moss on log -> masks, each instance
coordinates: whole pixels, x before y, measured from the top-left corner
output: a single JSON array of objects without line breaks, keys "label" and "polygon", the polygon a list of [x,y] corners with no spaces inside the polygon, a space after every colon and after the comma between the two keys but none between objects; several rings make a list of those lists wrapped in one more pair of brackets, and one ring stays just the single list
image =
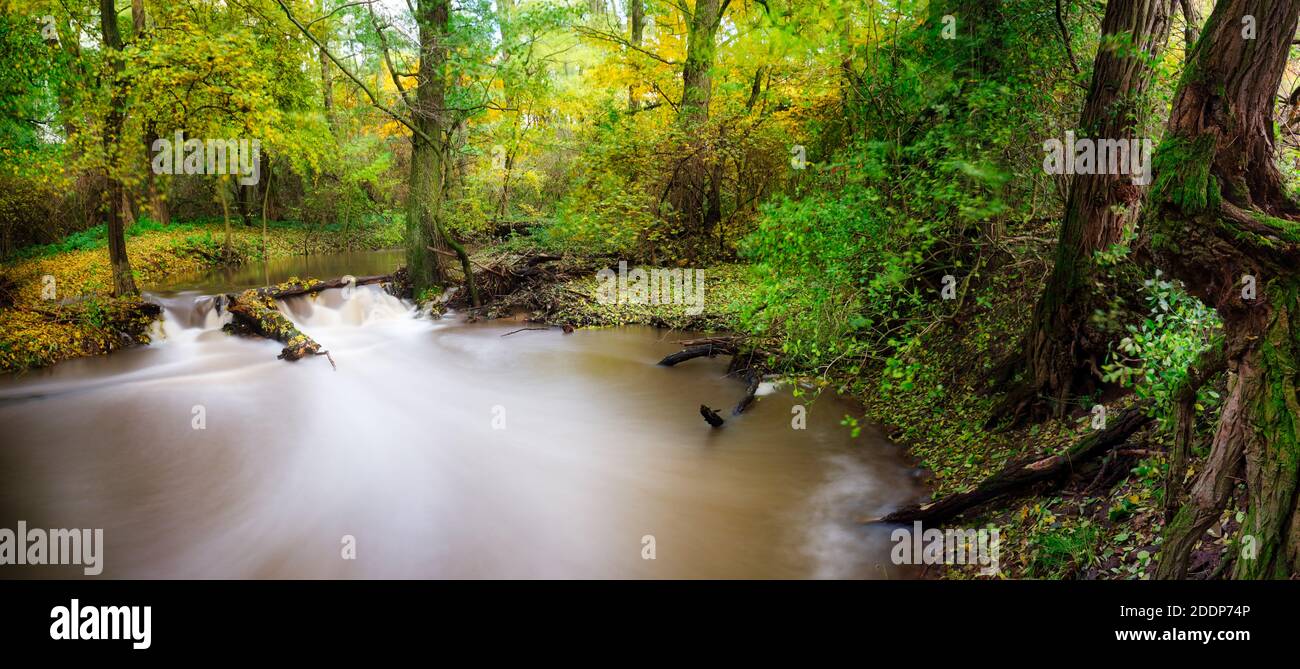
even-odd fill
[{"label": "moss on log", "polygon": [[278,358],[294,362],[308,356],[326,355],[333,366],[334,361],[318,342],[299,330],[292,322],[279,311],[275,300],[316,293],[324,290],[392,281],[392,275],[378,275],[358,278],[346,277],[325,281],[313,279],[301,279],[293,278],[281,284],[248,290],[236,295],[226,295],[226,301],[233,320],[223,328],[232,334],[263,337],[281,342],[285,345]]}]

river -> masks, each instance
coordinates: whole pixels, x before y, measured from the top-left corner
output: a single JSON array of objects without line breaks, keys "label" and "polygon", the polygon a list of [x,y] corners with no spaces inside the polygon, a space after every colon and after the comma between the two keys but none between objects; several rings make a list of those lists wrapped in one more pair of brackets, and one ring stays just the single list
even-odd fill
[{"label": "river", "polygon": [[[510,321],[468,323],[455,315],[429,320],[373,285],[291,299],[280,305],[298,326],[330,351],[338,370],[323,357],[290,363],[276,359],[280,343],[226,336],[210,295],[294,276],[366,275],[390,271],[401,258],[395,253],[293,259],[232,273],[180,279],[146,292],[166,314],[155,344],[0,381],[0,527],[103,528],[103,578],[897,578],[912,575],[889,562],[889,530],[860,522],[923,497],[899,449],[868,428],[854,440],[840,422],[854,407],[827,395],[813,402],[765,384],[759,401],[740,417],[728,416],[744,385],[724,376],[727,358],[697,359],[669,369],[655,365],[684,335],[645,327],[513,332],[527,324]],[[80,568],[0,566],[0,577],[81,577]],[[725,410],[726,426],[712,430],[697,413],[701,403]],[[791,427],[798,411],[806,412],[806,429]]]}]

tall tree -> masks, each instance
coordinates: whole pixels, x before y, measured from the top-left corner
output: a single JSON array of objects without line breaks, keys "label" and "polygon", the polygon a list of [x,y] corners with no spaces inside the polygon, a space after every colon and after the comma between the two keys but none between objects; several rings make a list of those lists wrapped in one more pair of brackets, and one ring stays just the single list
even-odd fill
[{"label": "tall tree", "polygon": [[[1089,318],[1092,313],[1093,254],[1121,240],[1136,222],[1145,185],[1136,177],[1110,164],[1097,166],[1096,174],[1078,174],[1072,178],[1050,278],[1036,305],[1025,344],[1028,390],[1052,402],[1057,413],[1063,412],[1068,398],[1091,391],[1095,386],[1095,371],[1105,350],[1105,335],[1089,331]],[[1168,39],[1171,7],[1169,0],[1110,0],[1101,24],[1101,45],[1096,56],[1091,83],[1079,125],[1079,138],[1128,141],[1138,136],[1144,96],[1152,80],[1154,64]],[[1129,155],[1132,166],[1137,156]]]},{"label": "tall tree", "polygon": [[406,222],[406,258],[409,275],[416,292],[447,280],[441,256],[454,255],[459,259],[472,302],[478,306],[479,299],[468,254],[447,230],[440,220],[448,179],[447,149],[453,129],[446,106],[449,48],[448,42],[451,16],[449,0],[419,0],[410,4],[418,29],[417,47],[419,56],[414,95],[403,86],[383,37],[383,28],[376,23],[385,62],[398,92],[409,111],[409,115],[403,115],[383,103],[375,92],[296,18],[284,0],[275,1],[302,34],[327,56],[331,62],[367,96],[373,106],[409,129],[413,135]]},{"label": "tall tree", "polygon": [[1167,528],[1158,577],[1178,578],[1187,574],[1191,549],[1226,506],[1243,465],[1249,504],[1233,574],[1238,578],[1285,578],[1300,571],[1300,516],[1297,512],[1300,451],[1300,403],[1297,398],[1300,345],[1300,208],[1287,196],[1275,159],[1273,107],[1300,15],[1300,1],[1220,0],[1207,22],[1174,99],[1166,133],[1155,158],[1156,179],[1142,224],[1157,263],[1201,300],[1215,307],[1223,320],[1229,384],[1209,456],[1192,487],[1187,502]]},{"label": "tall tree", "polygon": [[413,135],[407,221],[407,268],[416,286],[421,287],[443,282],[446,278],[438,253],[450,250],[439,228],[439,218],[443,194],[444,160],[444,128],[441,118],[445,105],[446,87],[447,29],[450,13],[448,0],[420,0],[415,7],[415,16],[418,27],[419,61],[416,87],[410,105],[411,120],[420,133]]},{"label": "tall tree", "polygon": [[106,157],[106,185],[103,205],[107,218],[108,249],[113,279],[113,293],[118,296],[138,294],[127,254],[124,233],[125,224],[121,205],[124,195],[124,188],[117,173],[116,156],[123,125],[125,97],[124,85],[119,79],[122,69],[121,55],[123,43],[120,32],[114,0],[100,0],[100,14],[103,43],[109,74],[110,99],[106,118],[103,139]]},{"label": "tall tree", "polygon": [[688,146],[680,168],[674,174],[670,197],[675,210],[684,217],[687,231],[701,238],[706,237],[711,227],[721,223],[721,166],[711,151],[707,140],[701,142],[701,132],[708,121],[713,91],[713,73],[717,51],[716,34],[731,0],[696,0],[693,11],[686,15],[687,29],[686,57],[682,65],[681,77],[683,86],[677,121],[684,138],[699,145]]}]

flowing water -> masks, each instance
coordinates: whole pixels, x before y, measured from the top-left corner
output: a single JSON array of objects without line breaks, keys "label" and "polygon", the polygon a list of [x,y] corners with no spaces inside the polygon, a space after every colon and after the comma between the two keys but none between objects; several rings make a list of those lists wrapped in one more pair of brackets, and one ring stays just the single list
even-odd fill
[{"label": "flowing water", "polygon": [[[374,285],[289,299],[280,308],[334,356],[336,371],[324,357],[289,363],[276,359],[279,343],[227,336],[210,294],[296,276],[363,275],[391,271],[396,255],[364,254],[253,270],[245,275],[196,278],[148,295],[165,306],[157,343],[104,357],[71,361],[19,379],[0,378],[0,528],[104,528],[103,578],[479,578],[483,577],[782,578],[896,578],[910,575],[890,563],[888,529],[860,523],[922,495],[896,447],[869,430],[853,440],[839,422],[853,407],[827,396],[806,405],[806,430],[791,429],[797,399],[787,390],[770,388],[746,413],[714,431],[698,415],[699,404],[729,409],[743,394],[743,384],[724,377],[726,358],[693,360],[671,369],[655,365],[683,335],[646,328],[516,332],[524,323],[425,319]],[[22,567],[0,565],[0,576],[81,577],[80,567]],[[355,547],[355,559],[343,559],[344,547]]]}]

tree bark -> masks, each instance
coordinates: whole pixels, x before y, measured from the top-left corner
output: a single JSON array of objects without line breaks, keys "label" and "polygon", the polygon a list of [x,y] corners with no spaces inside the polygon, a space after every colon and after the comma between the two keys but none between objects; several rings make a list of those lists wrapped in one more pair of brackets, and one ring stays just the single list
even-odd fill
[{"label": "tree bark", "polygon": [[[1096,386],[1095,371],[1105,353],[1106,335],[1091,331],[1089,324],[1094,302],[1090,289],[1093,279],[1092,254],[1120,241],[1136,221],[1145,183],[1108,165],[1103,174],[1078,174],[1072,179],[1056,251],[1054,267],[1045,290],[1037,302],[1026,341],[1027,381],[1036,396],[1049,400],[1058,415],[1064,411],[1068,398],[1091,392]],[[1168,39],[1170,20],[1170,0],[1110,0],[1101,24],[1102,46],[1096,55],[1090,89],[1080,121],[1079,138],[1123,140],[1130,149],[1139,131],[1142,101],[1153,77],[1153,66]]]},{"label": "tree bark", "polygon": [[337,130],[334,112],[333,86],[329,60],[325,48],[321,47],[318,51],[322,82],[323,108],[328,126],[333,134],[337,135]]},{"label": "tree bark", "polygon": [[1195,44],[1198,39],[1202,18],[1196,4],[1197,0],[1178,0],[1184,20],[1185,63],[1190,63],[1192,54]]},{"label": "tree bark", "polygon": [[[628,0],[629,26],[629,42],[635,47],[640,47],[643,41],[644,27],[644,0]],[[634,111],[639,108],[635,84],[628,86],[628,109]]]},{"label": "tree bark", "polygon": [[407,222],[407,268],[416,293],[447,280],[439,254],[429,251],[430,247],[451,252],[438,226],[443,188],[443,147],[436,143],[444,140],[443,125],[440,118],[445,104],[445,70],[447,55],[445,41],[450,12],[448,0],[418,0],[416,18],[419,29],[420,57],[414,101],[411,110],[411,121],[422,132],[413,134]]},{"label": "tree bark", "polygon": [[133,24],[133,37],[139,39],[143,34],[146,28],[146,17],[143,0],[131,0],[131,13]]},{"label": "tree bark", "polygon": [[686,60],[683,66],[683,89],[680,120],[688,128],[697,127],[708,120],[712,91],[712,75],[716,54],[716,33],[723,14],[730,0],[697,0],[693,14],[689,19]]},{"label": "tree bark", "polygon": [[697,0],[692,14],[687,17],[688,27],[686,57],[682,70],[683,93],[677,122],[683,136],[689,144],[685,148],[688,153],[673,176],[670,202],[683,220],[685,232],[706,239],[712,227],[721,224],[721,167],[715,156],[715,148],[708,146],[709,138],[700,136],[708,122],[712,95],[713,70],[716,57],[716,32],[731,0]]},{"label": "tree bark", "polygon": [[[1167,528],[1157,577],[1178,579],[1186,575],[1190,552],[1230,499],[1240,465],[1244,462],[1248,511],[1233,569],[1235,578],[1285,578],[1300,571],[1300,516],[1297,512],[1297,484],[1300,472],[1300,404],[1296,397],[1300,352],[1300,333],[1292,321],[1300,312],[1300,209],[1285,194],[1280,173],[1274,162],[1273,106],[1300,14],[1300,1],[1220,0],[1207,22],[1176,94],[1165,136],[1154,160],[1156,179],[1142,224],[1155,260],[1168,274],[1182,281],[1189,292],[1216,309],[1224,321],[1224,345],[1231,382],[1207,462],[1197,477],[1187,503]],[[1253,18],[1254,35],[1245,35],[1247,16]]]},{"label": "tree bark", "polygon": [[127,254],[125,240],[125,227],[121,206],[124,194],[122,183],[115,174],[114,160],[123,125],[125,97],[123,85],[118,79],[122,68],[119,60],[123,45],[118,25],[114,0],[100,0],[100,13],[103,42],[107,55],[112,61],[109,66],[111,75],[109,106],[106,119],[103,141],[106,157],[106,191],[103,204],[107,219],[108,248],[115,296],[138,295]]}]

